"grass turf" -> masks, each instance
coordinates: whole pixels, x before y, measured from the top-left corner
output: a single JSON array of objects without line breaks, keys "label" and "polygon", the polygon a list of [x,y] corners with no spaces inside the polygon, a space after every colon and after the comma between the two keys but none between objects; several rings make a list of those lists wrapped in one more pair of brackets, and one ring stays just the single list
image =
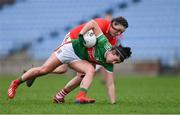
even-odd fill
[{"label": "grass turf", "polygon": [[84,104],[82,105],[74,103],[75,96],[79,88],[78,88],[66,97],[66,103],[62,104],[53,104],[51,99],[56,92],[61,88],[71,79],[70,77],[54,75],[48,75],[48,76],[38,79],[33,86],[29,88],[24,84],[19,87],[16,96],[13,100],[8,100],[7,95],[7,89],[10,83],[16,77],[12,77],[6,76],[0,77],[0,113],[8,114],[11,113],[20,113],[27,114],[38,113],[36,114],[44,113],[57,114],[74,113],[78,114],[79,113],[101,114],[106,113],[106,114],[127,113],[170,113],[168,114],[176,113],[180,113],[180,77],[171,76],[167,77],[162,76],[154,77],[150,77],[146,76],[142,77],[133,76],[123,77],[116,77],[115,81],[116,83],[116,91],[117,103],[113,105],[110,104],[106,92],[106,88],[101,82],[100,77],[96,77],[94,81],[92,86],[88,92],[88,95],[96,99],[96,104]]}]

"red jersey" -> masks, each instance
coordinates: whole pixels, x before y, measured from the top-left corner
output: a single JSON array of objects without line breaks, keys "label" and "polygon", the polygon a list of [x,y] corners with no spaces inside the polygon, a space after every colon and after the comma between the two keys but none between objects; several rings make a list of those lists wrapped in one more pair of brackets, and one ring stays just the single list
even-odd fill
[{"label": "red jersey", "polygon": [[[118,38],[116,37],[110,37],[108,34],[110,27],[111,22],[108,20],[101,18],[97,18],[93,20],[96,21],[99,26],[101,29],[101,30],[103,33],[107,38],[109,42],[112,46],[116,45],[118,42]],[[81,24],[83,25],[80,25],[74,28],[70,31],[70,38],[75,39],[79,38],[78,37],[78,35],[81,30],[84,26],[86,24]]]}]

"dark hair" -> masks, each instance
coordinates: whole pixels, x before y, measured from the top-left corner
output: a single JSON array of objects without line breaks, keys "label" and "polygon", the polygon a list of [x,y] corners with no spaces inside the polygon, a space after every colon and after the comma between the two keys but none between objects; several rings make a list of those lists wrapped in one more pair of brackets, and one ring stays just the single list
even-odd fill
[{"label": "dark hair", "polygon": [[126,19],[124,17],[120,16],[119,17],[113,18],[111,22],[111,23],[115,22],[122,25],[126,28],[128,28],[128,23]]},{"label": "dark hair", "polygon": [[131,48],[129,47],[117,46],[115,46],[111,49],[114,50],[115,50],[117,55],[118,55],[122,63],[125,59],[126,59],[130,57],[132,53],[131,50]]}]

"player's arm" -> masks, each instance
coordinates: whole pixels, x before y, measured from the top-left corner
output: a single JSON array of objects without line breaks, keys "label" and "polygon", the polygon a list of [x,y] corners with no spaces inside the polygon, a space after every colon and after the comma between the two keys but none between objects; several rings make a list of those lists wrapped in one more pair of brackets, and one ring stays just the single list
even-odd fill
[{"label": "player's arm", "polygon": [[106,71],[105,75],[106,79],[106,85],[108,93],[108,94],[111,104],[115,104],[116,100],[115,94],[116,96],[115,89],[114,78],[113,73],[110,73]]},{"label": "player's arm", "polygon": [[105,76],[104,76],[106,80],[106,83],[107,91],[111,104],[115,104],[116,103],[116,99],[115,86],[114,81],[113,68],[113,64],[104,64],[103,66],[105,70]]},{"label": "player's arm", "polygon": [[97,36],[101,36],[99,35],[103,34],[98,24],[96,24],[98,23],[93,20],[92,20],[88,22],[87,22],[83,28],[81,30],[79,34],[84,35],[87,31],[92,29],[93,30],[95,35]]}]

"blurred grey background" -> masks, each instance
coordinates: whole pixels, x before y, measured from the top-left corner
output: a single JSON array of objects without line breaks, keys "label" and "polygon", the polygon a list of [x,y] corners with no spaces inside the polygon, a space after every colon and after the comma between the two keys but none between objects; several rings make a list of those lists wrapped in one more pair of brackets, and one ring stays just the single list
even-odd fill
[{"label": "blurred grey background", "polygon": [[129,23],[129,27],[123,35],[123,39],[121,39],[121,43],[126,46],[131,46],[133,54],[131,58],[124,63],[116,65],[115,72],[123,74],[146,74],[150,75],[167,74],[180,74],[180,0],[101,0],[103,1],[97,0],[0,0],[0,74],[14,74],[21,73],[24,69],[28,69],[33,65],[37,66],[42,64],[50,55],[56,46],[60,44],[64,37],[70,29],[93,18],[99,17],[104,18],[108,15],[112,15],[113,17],[122,16],[126,18]]}]

